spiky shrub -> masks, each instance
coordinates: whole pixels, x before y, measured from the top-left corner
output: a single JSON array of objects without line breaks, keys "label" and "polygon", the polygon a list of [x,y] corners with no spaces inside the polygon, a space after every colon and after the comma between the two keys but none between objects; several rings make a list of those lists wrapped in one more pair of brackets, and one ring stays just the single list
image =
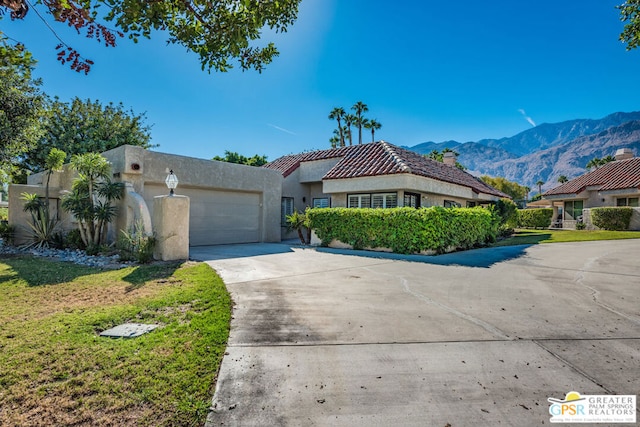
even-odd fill
[{"label": "spiky shrub", "polygon": [[122,230],[117,243],[121,260],[126,261],[134,260],[141,264],[150,263],[153,259],[153,254],[156,244],[156,240],[154,236],[147,233],[144,228],[142,221],[138,220],[128,231]]},{"label": "spiky shrub", "polygon": [[23,211],[30,213],[31,221],[26,222],[29,226],[28,231],[31,235],[32,241],[25,246],[41,248],[50,246],[54,238],[57,228],[59,222],[57,218],[51,216],[47,204],[41,200],[37,194],[33,193],[22,193],[21,198],[24,202]]},{"label": "spiky shrub", "polygon": [[96,152],[72,156],[71,167],[78,172],[78,177],[74,179],[71,192],[63,198],[62,208],[73,214],[78,223],[81,238],[87,249],[98,248],[106,243],[108,226],[116,216],[117,209],[113,202],[121,198],[124,184],[110,181],[110,164],[104,157]]}]

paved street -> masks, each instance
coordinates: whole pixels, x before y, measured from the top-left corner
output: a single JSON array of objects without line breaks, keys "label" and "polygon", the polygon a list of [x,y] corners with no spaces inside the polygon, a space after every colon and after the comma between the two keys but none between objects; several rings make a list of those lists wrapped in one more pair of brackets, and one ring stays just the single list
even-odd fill
[{"label": "paved street", "polygon": [[562,399],[569,390],[585,394],[640,394],[640,240],[615,241],[555,244],[484,249],[435,257],[383,255],[319,248],[303,248],[282,244],[259,244],[192,248],[191,258],[207,261],[222,276],[236,303],[227,353],[223,362],[207,426],[253,425],[258,426],[425,426],[536,425],[549,424],[549,397]]}]

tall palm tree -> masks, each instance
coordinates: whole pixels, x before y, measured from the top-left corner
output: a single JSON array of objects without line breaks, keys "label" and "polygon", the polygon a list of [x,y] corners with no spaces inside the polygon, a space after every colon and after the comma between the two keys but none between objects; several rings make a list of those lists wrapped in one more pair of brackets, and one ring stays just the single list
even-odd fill
[{"label": "tall palm tree", "polygon": [[364,125],[365,128],[371,130],[372,142],[375,142],[375,131],[380,129],[383,126],[376,119],[372,119],[367,121]]},{"label": "tall palm tree", "polygon": [[595,157],[589,161],[586,165],[587,170],[588,169],[590,169],[595,166],[596,170],[602,163],[602,159],[598,158],[599,157]]},{"label": "tall palm tree", "polygon": [[541,194],[541,188],[543,184],[544,186],[545,182],[541,180],[539,180],[534,184],[537,186],[538,186],[540,196]]},{"label": "tall palm tree", "polygon": [[351,127],[355,122],[357,118],[355,115],[349,114],[345,114],[344,118],[345,124],[346,134],[349,140],[349,144],[351,147],[352,143],[352,134]]},{"label": "tall palm tree", "polygon": [[331,120],[337,120],[339,137],[340,147],[345,147],[345,141],[341,121],[344,117],[346,113],[342,107],[336,107],[329,113],[331,114],[327,117]]},{"label": "tall palm tree", "polygon": [[564,175],[560,175],[557,180],[558,182],[562,184],[568,182],[568,178]]},{"label": "tall palm tree", "polygon": [[340,138],[343,133],[338,130],[339,129],[334,129],[333,132],[333,136],[328,140],[331,144],[331,148],[337,148],[342,146],[341,143],[341,138]]},{"label": "tall palm tree", "polygon": [[362,113],[368,111],[368,106],[362,102],[360,100],[350,108],[355,111],[357,119],[353,123],[358,126],[359,134],[359,144],[362,144],[362,129],[364,122],[363,123]]}]

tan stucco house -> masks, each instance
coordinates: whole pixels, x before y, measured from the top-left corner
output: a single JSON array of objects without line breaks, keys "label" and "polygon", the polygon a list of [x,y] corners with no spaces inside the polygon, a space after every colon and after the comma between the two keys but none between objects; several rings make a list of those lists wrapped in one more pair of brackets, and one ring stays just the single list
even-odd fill
[{"label": "tan stucco house", "polygon": [[295,210],[302,211],[307,207],[363,207],[386,208],[399,206],[422,207],[438,206],[451,207],[457,206],[468,207],[486,204],[509,196],[491,187],[470,174],[455,167],[455,157],[445,157],[445,163],[432,160],[412,151],[401,148],[384,141],[372,143],[284,156],[262,167],[277,171],[283,175],[281,220],[284,225],[284,217]]},{"label": "tan stucco house", "polygon": [[554,210],[555,225],[565,228],[575,228],[577,220],[582,219],[588,228],[592,228],[590,213],[590,208],[625,206],[634,208],[630,230],[640,230],[640,157],[635,157],[629,148],[616,151],[616,161],[610,162],[598,168],[543,193],[543,199],[550,203]]},{"label": "tan stucco house", "polygon": [[[152,221],[155,197],[169,194],[165,181],[169,170],[173,170],[180,180],[175,194],[189,197],[190,203],[189,211],[184,214],[189,216],[189,244],[193,246],[219,244],[280,241],[280,214],[282,175],[274,171],[248,166],[155,152],[127,145],[102,153],[112,165],[113,180],[125,183],[124,197],[118,204],[118,215],[110,233],[112,240],[120,229],[128,229],[137,221],[142,221],[149,232],[153,230]],[[28,177],[28,185],[10,185],[9,221],[17,228],[17,242],[26,241],[27,217],[22,211],[23,204],[19,196],[24,192],[37,193],[44,198],[45,173],[39,173]],[[59,208],[61,198],[70,188],[75,174],[66,164],[63,173],[53,173],[50,184],[51,207],[61,220],[62,229],[69,230],[75,227],[74,218],[68,213]]]}]

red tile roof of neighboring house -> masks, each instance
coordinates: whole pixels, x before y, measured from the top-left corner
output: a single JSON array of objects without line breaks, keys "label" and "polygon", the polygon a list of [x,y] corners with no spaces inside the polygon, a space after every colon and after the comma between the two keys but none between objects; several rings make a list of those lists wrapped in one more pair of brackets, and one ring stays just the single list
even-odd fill
[{"label": "red tile roof of neighboring house", "polygon": [[510,197],[505,194],[486,184],[477,178],[459,169],[425,157],[415,152],[398,147],[386,142],[379,142],[311,152],[285,156],[277,159],[264,166],[270,169],[279,170],[285,178],[298,168],[302,162],[340,158],[337,164],[326,173],[322,180],[339,179],[408,173],[468,187],[476,193],[483,193],[501,197]]},{"label": "red tile roof of neighboring house", "polygon": [[610,162],[592,171],[545,192],[544,196],[567,194],[577,194],[582,192],[588,187],[596,186],[598,191],[619,190],[635,188],[640,189],[640,156],[634,158]]}]

